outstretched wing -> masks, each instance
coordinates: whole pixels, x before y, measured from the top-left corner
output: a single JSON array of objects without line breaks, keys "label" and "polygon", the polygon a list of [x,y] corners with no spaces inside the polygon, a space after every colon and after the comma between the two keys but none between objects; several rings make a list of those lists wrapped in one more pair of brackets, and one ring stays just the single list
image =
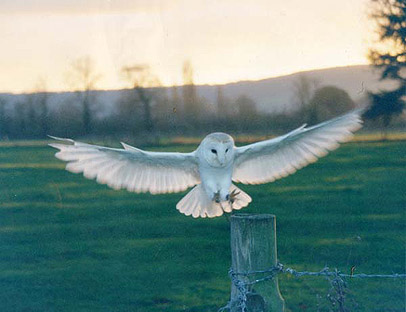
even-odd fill
[{"label": "outstretched wing", "polygon": [[74,173],[83,173],[86,178],[95,179],[99,183],[106,184],[115,189],[125,188],[129,191],[136,192],[149,192],[153,194],[163,193],[180,192],[200,182],[197,163],[194,152],[190,153],[180,153],[148,152],[122,143],[124,149],[109,148],[78,142],[68,139],[64,139],[51,137],[64,143],[52,143],[48,145],[61,150],[54,155],[60,159],[68,162],[65,169]]},{"label": "outstretched wing", "polygon": [[235,164],[232,178],[234,182],[239,182],[247,184],[257,184],[271,182],[275,180],[286,176],[326,155],[330,151],[336,149],[340,143],[347,141],[352,137],[352,133],[361,127],[360,111],[358,110],[311,127],[305,129],[305,125],[283,136],[236,148]]}]

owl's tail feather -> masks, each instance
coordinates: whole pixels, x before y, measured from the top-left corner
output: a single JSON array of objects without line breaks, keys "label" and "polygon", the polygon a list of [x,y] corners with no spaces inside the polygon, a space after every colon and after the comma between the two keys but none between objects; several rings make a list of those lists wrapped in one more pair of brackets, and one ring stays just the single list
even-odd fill
[{"label": "owl's tail feather", "polygon": [[190,192],[179,201],[176,207],[180,212],[186,215],[191,215],[195,218],[201,217],[205,218],[206,217],[212,218],[215,217],[220,216],[225,212],[231,212],[234,208],[234,210],[238,210],[242,208],[247,206],[252,200],[250,196],[236,186],[232,184],[230,188],[230,193],[234,191],[235,194],[237,194],[233,203],[232,204],[227,201],[217,203],[208,197],[207,193],[204,190],[203,186],[200,184],[193,188]]}]

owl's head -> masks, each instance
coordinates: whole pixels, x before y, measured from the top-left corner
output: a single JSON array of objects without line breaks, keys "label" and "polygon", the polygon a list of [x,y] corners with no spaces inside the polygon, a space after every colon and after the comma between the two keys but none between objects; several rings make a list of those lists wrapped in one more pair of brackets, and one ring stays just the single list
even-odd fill
[{"label": "owl's head", "polygon": [[224,133],[219,132],[217,133],[212,133],[205,137],[201,143],[199,148],[202,155],[209,165],[213,167],[224,167],[228,165],[233,161],[234,151],[234,142],[233,138],[229,135]]}]

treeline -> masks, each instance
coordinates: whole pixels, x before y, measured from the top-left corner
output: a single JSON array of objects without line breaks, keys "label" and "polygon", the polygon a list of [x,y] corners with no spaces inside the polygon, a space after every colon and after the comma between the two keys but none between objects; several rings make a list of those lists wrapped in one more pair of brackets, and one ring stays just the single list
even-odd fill
[{"label": "treeline", "polygon": [[221,85],[217,87],[216,103],[210,103],[198,95],[194,83],[182,87],[160,88],[149,88],[136,85],[131,89],[120,91],[121,97],[105,112],[106,107],[100,104],[98,93],[90,90],[72,93],[62,98],[62,102],[55,106],[52,93],[42,92],[25,95],[20,101],[12,104],[0,98],[0,139],[43,139],[48,134],[64,137],[89,137],[106,136],[122,138],[137,138],[156,139],[160,137],[187,135],[201,135],[208,132],[221,131],[236,133],[280,132],[289,130],[303,123],[313,124],[340,114],[353,108],[355,104],[345,91],[331,86],[319,88],[313,86],[303,94],[298,90],[305,90],[307,81],[303,80],[291,88],[298,108],[295,112],[280,114],[266,114],[257,110],[255,101],[244,94],[233,100],[225,96]]},{"label": "treeline", "polygon": [[78,92],[67,95],[63,98],[61,103],[55,103],[52,93],[35,93],[21,96],[19,101],[12,103],[0,97],[0,139],[43,139],[48,134],[65,137],[107,136],[122,137],[157,137],[177,135],[190,135],[201,134],[208,131],[226,131],[247,132],[265,128],[269,126],[269,116],[259,113],[256,108],[256,103],[248,97],[243,95],[232,101],[222,95],[222,88],[218,87],[218,103],[211,103],[198,96],[194,84],[180,88],[136,88],[122,91],[119,99],[106,110],[96,92]]}]

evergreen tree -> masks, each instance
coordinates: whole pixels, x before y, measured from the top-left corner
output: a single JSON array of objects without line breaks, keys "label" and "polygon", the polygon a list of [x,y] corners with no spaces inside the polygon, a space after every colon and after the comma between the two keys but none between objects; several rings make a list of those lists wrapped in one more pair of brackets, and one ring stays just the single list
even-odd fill
[{"label": "evergreen tree", "polygon": [[369,56],[371,63],[376,67],[381,70],[381,80],[391,79],[398,82],[398,87],[392,90],[381,91],[377,93],[369,93],[371,101],[371,105],[363,116],[370,119],[381,119],[385,133],[393,117],[402,113],[406,105],[405,97],[406,95],[406,0],[371,0],[375,7],[373,16],[377,23],[377,32],[382,45],[375,49],[371,49]]}]

